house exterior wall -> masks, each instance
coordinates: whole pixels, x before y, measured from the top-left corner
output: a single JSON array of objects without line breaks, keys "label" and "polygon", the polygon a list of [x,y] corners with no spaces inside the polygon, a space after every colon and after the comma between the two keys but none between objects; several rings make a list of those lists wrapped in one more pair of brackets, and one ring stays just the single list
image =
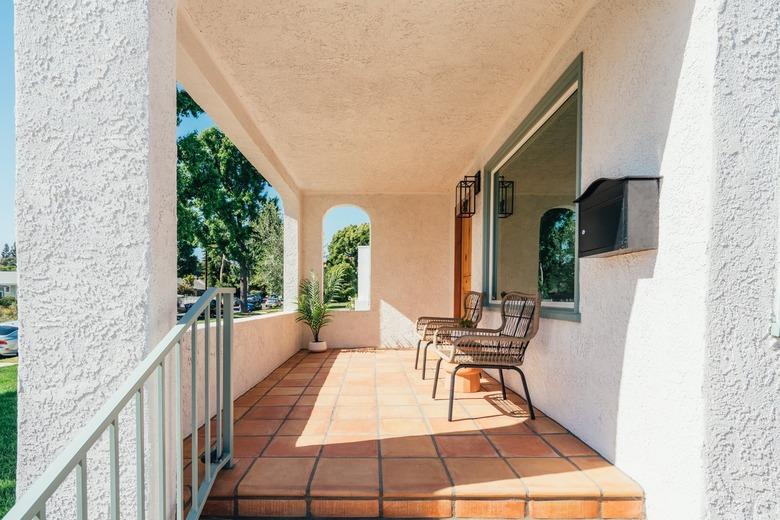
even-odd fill
[{"label": "house exterior wall", "polygon": [[[321,336],[333,346],[411,346],[415,343],[414,326],[417,316],[433,314],[447,316],[451,315],[452,296],[453,234],[451,223],[452,208],[449,195],[434,194],[370,195],[306,194],[303,199],[303,277],[313,271],[321,280],[323,245],[322,239],[323,217],[327,211],[337,205],[351,204],[361,207],[369,216],[371,232],[371,282],[370,309],[365,311],[335,311],[333,322],[323,329]],[[305,330],[304,344],[312,338]]]},{"label": "house exterior wall", "polygon": [[[682,519],[702,517],[705,490],[702,460],[704,417],[702,392],[705,345],[708,220],[712,165],[712,128],[711,111],[715,24],[714,10],[709,2],[667,1],[650,2],[597,1],[581,20],[575,20],[562,40],[485,147],[465,171],[476,171],[492,156],[578,54],[583,53],[582,191],[597,178],[632,175],[661,176],[659,250],[612,257],[580,260],[580,322],[543,319],[537,339],[532,342],[525,364],[534,403],[640,482],[647,494],[647,518]],[[482,220],[487,212],[480,204],[474,223],[474,289],[482,290]],[[499,314],[494,308],[486,313],[485,324],[498,324]],[[519,389],[519,379],[512,375],[509,384]]]},{"label": "house exterior wall", "polygon": [[[16,102],[16,210],[19,284],[19,352],[17,496],[22,494],[78,429],[83,426],[175,322],[176,294],[175,77],[175,2],[165,0],[125,2],[111,5],[54,0],[44,4],[19,0],[15,12]],[[89,473],[90,517],[100,518],[108,509],[108,444],[102,441],[93,449]],[[121,497],[127,515],[134,516],[134,440],[130,428],[132,412],[120,420],[122,475]],[[73,504],[75,494],[67,487],[46,505],[50,518],[73,517],[64,504]]]}]

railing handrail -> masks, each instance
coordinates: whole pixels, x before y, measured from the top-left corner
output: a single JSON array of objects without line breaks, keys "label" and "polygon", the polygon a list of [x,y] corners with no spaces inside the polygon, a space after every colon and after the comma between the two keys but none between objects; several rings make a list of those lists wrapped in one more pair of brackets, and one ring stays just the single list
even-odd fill
[{"label": "railing handrail", "polygon": [[86,454],[114,420],[118,413],[124,409],[178,342],[189,327],[197,323],[199,317],[210,305],[215,296],[219,294],[234,294],[235,288],[213,287],[206,290],[198,300],[182,317],[177,323],[158,343],[155,347],[133,370],[128,377],[94,415],[63,448],[44,472],[30,487],[2,520],[25,520],[35,518],[37,512],[45,508],[45,503],[62,483],[81,462],[85,458]]}]

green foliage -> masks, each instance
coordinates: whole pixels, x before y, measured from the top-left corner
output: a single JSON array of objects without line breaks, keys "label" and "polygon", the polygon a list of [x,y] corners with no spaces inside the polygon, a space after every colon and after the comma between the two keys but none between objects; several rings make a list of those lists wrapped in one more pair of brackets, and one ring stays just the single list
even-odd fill
[{"label": "green foliage", "polygon": [[184,89],[177,89],[177,125],[179,125],[184,117],[196,117],[204,113],[203,109],[198,105]]},{"label": "green foliage", "polygon": [[542,216],[540,225],[539,262],[539,286],[542,298],[555,301],[574,301],[575,247],[575,220],[573,211],[562,208],[555,208],[548,211]]},{"label": "green foliage", "polygon": [[[218,128],[210,128],[197,133],[192,133],[178,139],[177,186],[177,215],[179,223],[177,237],[182,251],[199,246],[209,252],[210,259],[222,259],[223,255],[230,262],[234,262],[238,266],[242,303],[246,300],[253,258],[251,244],[253,229],[252,225],[258,218],[266,198],[264,192],[269,183]],[[209,269],[212,273],[220,269],[217,264]]]},{"label": "green foliage", "polygon": [[0,253],[0,271],[12,271],[16,270],[16,244],[14,243],[10,245],[5,243]]},{"label": "green foliage", "polygon": [[3,440],[3,448],[0,452],[0,518],[12,507],[15,502],[16,474],[17,428],[17,365],[0,368],[0,436]]},{"label": "green foliage", "polygon": [[15,298],[11,296],[0,297],[0,322],[11,321],[18,319],[17,302]]},{"label": "green foliage", "polygon": [[309,277],[301,281],[299,288],[299,297],[297,303],[298,316],[295,321],[306,323],[310,328],[315,342],[319,341],[319,334],[322,328],[328,324],[331,320],[333,305],[333,297],[342,291],[344,282],[342,269],[336,268],[327,273],[324,278],[322,290],[315,274],[311,272]]},{"label": "green foliage", "polygon": [[251,246],[254,264],[251,280],[251,285],[267,294],[281,295],[283,287],[283,251],[284,243],[283,222],[278,203],[276,199],[270,199],[265,201],[256,220],[252,223],[252,235]]},{"label": "green foliage", "polygon": [[357,264],[358,246],[370,245],[370,227],[368,223],[346,226],[334,234],[328,246],[325,268],[326,277],[329,270],[337,266],[344,276],[343,290],[335,296],[337,302],[347,302],[357,294]]}]

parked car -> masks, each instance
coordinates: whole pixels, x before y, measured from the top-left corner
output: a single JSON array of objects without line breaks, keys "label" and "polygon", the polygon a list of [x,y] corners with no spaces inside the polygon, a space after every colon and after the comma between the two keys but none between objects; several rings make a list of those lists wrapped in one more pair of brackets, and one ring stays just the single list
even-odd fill
[{"label": "parked car", "polygon": [[14,356],[18,355],[18,326],[0,325],[0,356]]},{"label": "parked car", "polygon": [[263,302],[261,309],[270,309],[278,307],[281,305],[281,299],[276,296],[270,294]]}]

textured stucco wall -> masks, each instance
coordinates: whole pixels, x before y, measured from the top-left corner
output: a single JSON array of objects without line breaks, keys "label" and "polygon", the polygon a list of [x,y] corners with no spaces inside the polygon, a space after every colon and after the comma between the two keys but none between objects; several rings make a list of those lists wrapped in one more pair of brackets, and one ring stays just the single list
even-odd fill
[{"label": "textured stucco wall", "polygon": [[[535,403],[640,482],[647,494],[647,514],[650,519],[688,519],[702,517],[704,486],[702,458],[704,418],[703,383],[709,194],[712,159],[710,104],[714,58],[714,9],[708,1],[665,1],[649,2],[596,1],[590,11],[572,26],[538,73],[537,82],[524,93],[467,172],[485,163],[580,52],[584,54],[582,188],[601,176],[662,175],[659,250],[602,259],[583,259],[580,263],[581,323],[543,319],[538,337],[531,345],[525,365]],[[481,245],[475,232],[474,274],[482,273]],[[497,322],[496,312],[488,312],[485,323]],[[475,231],[485,213],[481,208],[475,219]],[[474,276],[475,287],[481,287],[481,276]],[[519,389],[519,382],[513,375],[511,384]]]},{"label": "textured stucco wall", "polygon": [[[334,346],[382,346],[411,345],[415,343],[414,324],[417,317],[423,315],[451,315],[453,254],[452,207],[449,195],[366,195],[305,195],[303,201],[304,214],[303,237],[303,277],[313,270],[320,277],[322,270],[322,218],[328,210],[336,205],[353,204],[365,210],[371,221],[371,306],[369,311],[340,311],[335,313],[333,322],[323,330],[322,337]],[[310,332],[304,332],[304,344],[311,339]]]},{"label": "textured stucco wall", "polygon": [[769,335],[778,243],[778,192],[780,184],[780,6],[777,2],[755,0],[743,2],[719,2],[713,108],[715,136],[713,190],[711,213],[707,307],[706,365],[704,392],[706,403],[706,441],[704,455],[706,474],[706,512],[709,519],[780,519],[780,343]]},{"label": "textured stucco wall", "polygon": [[[175,304],[175,40],[174,2],[167,0],[77,3],[55,0],[44,2],[18,0],[15,5],[17,195],[16,206],[19,281],[20,342],[17,495],[24,492],[78,428],[82,426],[173,323]],[[102,442],[94,449],[89,476],[91,518],[104,518],[107,511],[106,445]],[[127,420],[120,425],[123,482],[134,482],[133,443]],[[125,511],[132,515],[134,485],[122,486]],[[49,502],[50,517],[58,518],[64,501],[56,499]]]}]

